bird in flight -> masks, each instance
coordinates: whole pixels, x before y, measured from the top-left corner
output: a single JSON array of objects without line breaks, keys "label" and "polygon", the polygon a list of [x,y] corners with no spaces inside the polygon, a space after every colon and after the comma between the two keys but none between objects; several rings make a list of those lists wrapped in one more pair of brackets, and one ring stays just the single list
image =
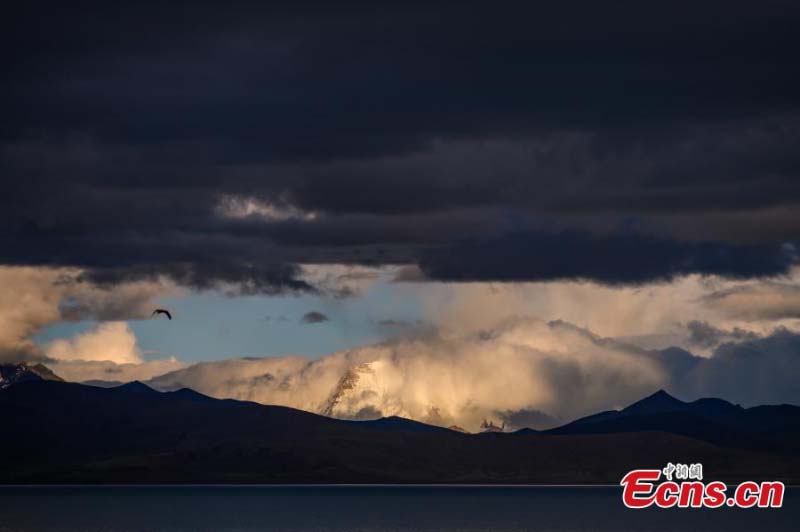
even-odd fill
[{"label": "bird in flight", "polygon": [[173,320],[172,319],[171,313],[167,310],[163,309],[155,309],[151,316],[155,316],[158,314],[162,314],[166,315],[169,320]]}]

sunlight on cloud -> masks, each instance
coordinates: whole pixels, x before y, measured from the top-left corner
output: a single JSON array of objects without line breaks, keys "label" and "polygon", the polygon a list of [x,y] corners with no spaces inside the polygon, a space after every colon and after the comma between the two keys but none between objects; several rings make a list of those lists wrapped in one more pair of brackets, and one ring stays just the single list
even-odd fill
[{"label": "sunlight on cloud", "polygon": [[[123,320],[149,318],[157,298],[184,293],[169,283],[161,281],[136,281],[101,287],[81,279],[79,269],[32,267],[0,267],[0,338],[0,362],[43,361],[58,375],[68,380],[80,381],[92,379],[126,382],[135,379],[147,379],[185,366],[174,358],[156,360],[144,360],[133,332]],[[94,320],[101,322],[96,327],[67,339],[57,339],[43,346],[36,345],[32,337],[46,327],[60,322]]]},{"label": "sunlight on cloud", "polygon": [[[188,365],[175,358],[146,360],[125,320],[149,317],[158,296],[180,293],[166,283],[150,281],[100,287],[79,279],[79,270],[0,267],[0,277],[9,288],[0,293],[0,351],[6,359],[43,360],[58,374],[69,380],[120,382],[151,379],[150,384],[162,390],[189,387],[212,396],[284,405],[341,418],[362,419],[396,415],[444,426],[457,425],[476,431],[484,419],[507,423],[508,428],[551,426],[589,413],[622,406],[662,387],[691,399],[712,394],[736,401],[785,402],[796,400],[795,385],[800,369],[796,355],[800,350],[795,304],[800,280],[797,268],[783,280],[729,281],[713,277],[685,276],[670,282],[613,288],[589,282],[514,283],[472,283],[392,282],[398,269],[339,265],[303,265],[303,276],[326,297],[360,296],[379,283],[390,292],[413,293],[422,303],[424,328],[413,328],[401,337],[312,359],[304,357],[242,358]],[[58,339],[40,348],[31,339],[43,327],[66,320],[99,320],[97,327],[67,339]]]},{"label": "sunlight on cloud", "polygon": [[134,281],[111,286],[98,286],[88,281],[82,280],[78,269],[37,267],[14,267],[0,266],[0,327],[0,360],[30,360],[43,358],[44,354],[32,340],[33,336],[49,325],[65,321],[80,321],[84,320],[113,321],[148,318],[157,298],[179,295],[183,292],[170,283],[163,281]]},{"label": "sunlight on cloud", "polygon": [[153,379],[149,384],[164,391],[188,387],[212,396],[283,405],[344,419],[366,419],[395,415],[443,426],[458,425],[474,432],[484,419],[506,422],[508,429],[548,427],[599,411],[619,408],[662,388],[689,400],[713,395],[744,404],[795,402],[799,399],[796,382],[800,375],[800,335],[779,329],[768,336],[719,345],[709,356],[701,357],[680,349],[647,350],[609,338],[604,338],[565,322],[546,322],[531,318],[515,318],[484,331],[458,335],[427,334],[334,353],[313,361],[300,357],[250,358],[200,363]]},{"label": "sunlight on cloud", "polygon": [[106,360],[54,360],[47,363],[48,367],[65,380],[78,382],[95,381],[101,381],[107,383],[123,383],[135,380],[143,381],[173,371],[183,368],[187,365],[173,357],[163,359],[139,361],[135,363],[117,363]]},{"label": "sunlight on cloud", "polygon": [[737,319],[751,322],[767,320],[800,320],[800,285],[795,284],[772,282],[748,283],[719,290],[705,296],[704,301],[709,307],[716,310],[730,319]]},{"label": "sunlight on cloud", "polygon": [[302,264],[299,278],[307,282],[324,295],[339,298],[362,295],[372,287],[380,283],[387,283],[396,276],[401,267],[396,265],[385,265],[378,267],[344,264]]},{"label": "sunlight on cloud", "polygon": [[335,416],[358,419],[372,415],[398,415],[442,425],[456,424],[475,430],[485,417],[498,418],[509,412],[542,411],[553,417],[569,418],[599,407],[608,408],[626,403],[664,384],[667,376],[655,361],[639,355],[635,349],[600,343],[586,332],[570,326],[529,319],[509,322],[487,334],[472,334],[448,339],[433,335],[397,341],[335,353],[312,361],[296,357],[286,358],[242,359],[204,363],[154,379],[151,384],[162,389],[189,387],[214,396],[285,405]]},{"label": "sunlight on cloud", "polygon": [[694,350],[699,354],[709,354],[711,345],[699,346],[692,341],[691,323],[708,323],[721,330],[766,335],[778,327],[800,329],[798,298],[800,291],[800,269],[795,268],[788,279],[779,284],[773,281],[732,281],[696,275],[680,277],[670,282],[654,283],[638,286],[611,287],[591,282],[562,281],[537,283],[424,283],[416,285],[427,319],[438,323],[445,334],[456,334],[490,328],[511,318],[530,315],[545,320],[563,320],[588,329],[601,336],[619,338],[646,348],[662,348],[677,346]]},{"label": "sunlight on cloud", "polygon": [[221,197],[215,209],[218,215],[224,218],[239,219],[254,218],[269,222],[275,222],[291,220],[313,221],[319,217],[319,213],[312,211],[305,211],[286,202],[273,202],[252,197],[226,194]]},{"label": "sunlight on cloud", "polygon": [[142,362],[142,354],[137,345],[136,338],[125,322],[107,322],[99,325],[94,329],[77,335],[70,339],[59,339],[52,342],[45,347],[45,353],[50,359],[62,360],[109,361],[118,364],[133,364]]},{"label": "sunlight on cloud", "polygon": [[[484,418],[507,422],[510,427],[533,423],[539,428],[605,409],[620,407],[662,387],[695,399],[713,392],[729,399],[786,401],[794,399],[790,384],[800,371],[791,354],[797,342],[797,322],[782,310],[785,321],[775,320],[777,308],[784,309],[800,278],[797,270],[779,286],[773,281],[734,281],[691,275],[669,282],[630,287],[611,287],[585,282],[514,283],[392,283],[392,290],[413,291],[423,301],[424,317],[431,327],[379,344],[334,353],[313,361],[301,358],[238,359],[199,364],[152,380],[155,386],[165,389],[187,386],[215,396],[291,406],[336,417],[359,419],[396,415],[445,426],[455,424],[475,431]],[[782,291],[776,304],[756,304],[746,317],[719,308],[715,294],[753,294],[753,302],[764,301],[763,291]],[[742,386],[743,379],[730,377],[743,372],[763,376]],[[742,353],[764,351],[754,367]],[[740,382],[734,389],[723,382]]]}]

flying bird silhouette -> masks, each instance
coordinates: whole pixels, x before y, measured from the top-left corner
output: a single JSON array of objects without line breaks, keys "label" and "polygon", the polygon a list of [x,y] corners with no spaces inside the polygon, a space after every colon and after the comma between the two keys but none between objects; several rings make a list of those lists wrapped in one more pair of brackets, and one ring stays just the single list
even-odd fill
[{"label": "flying bird silhouette", "polygon": [[169,311],[164,309],[157,309],[152,313],[151,317],[156,315],[159,314],[165,314],[169,320],[172,320],[172,317]]}]

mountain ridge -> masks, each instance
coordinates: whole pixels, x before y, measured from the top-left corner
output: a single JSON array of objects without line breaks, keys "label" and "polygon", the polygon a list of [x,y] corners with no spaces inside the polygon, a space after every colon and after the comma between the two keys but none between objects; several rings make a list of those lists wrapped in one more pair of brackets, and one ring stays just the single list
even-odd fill
[{"label": "mountain ridge", "polygon": [[[103,388],[56,381],[32,380],[21,382],[0,391],[0,414],[6,431],[15,437],[0,439],[0,483],[105,483],[110,482],[277,483],[616,483],[630,468],[661,467],[668,461],[703,462],[707,472],[724,481],[745,478],[800,482],[800,460],[797,453],[775,448],[762,441],[752,447],[733,441],[716,443],[659,429],[575,433],[535,432],[467,434],[394,416],[372,421],[345,421],[286,407],[211,398],[190,390],[159,392],[140,384]],[[777,420],[795,422],[799,408],[782,406],[745,409],[751,419],[765,419],[758,427],[774,427]],[[775,436],[797,442],[798,434],[782,432]],[[652,413],[657,420],[683,412]],[[642,413],[623,417],[641,421]]]},{"label": "mountain ridge", "polygon": [[660,430],[730,447],[749,449],[765,449],[787,452],[800,450],[800,407],[789,405],[763,405],[747,408],[716,398],[703,398],[688,402],[681,401],[662,390],[655,393],[620,410],[608,411],[584,417],[545,432],[551,434],[577,434],[635,432],[653,430]]},{"label": "mountain ridge", "polygon": [[29,364],[25,362],[15,364],[0,364],[0,390],[11,386],[18,383],[33,380],[41,380],[62,381],[64,380],[41,363]]}]

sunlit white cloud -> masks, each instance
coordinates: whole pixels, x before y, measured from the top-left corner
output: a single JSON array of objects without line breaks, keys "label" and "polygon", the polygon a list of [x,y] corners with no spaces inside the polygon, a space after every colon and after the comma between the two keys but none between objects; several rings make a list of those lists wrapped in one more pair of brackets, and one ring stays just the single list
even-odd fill
[{"label": "sunlit white cloud", "polygon": [[60,322],[85,320],[112,321],[148,318],[158,298],[179,295],[183,292],[167,281],[133,281],[110,286],[100,286],[81,278],[81,270],[68,268],[22,267],[0,266],[0,360],[16,360],[41,358],[45,355],[32,338],[44,328]]},{"label": "sunlit white cloud", "polygon": [[[389,283],[392,290],[415,293],[422,303],[424,321],[431,326],[411,330],[404,336],[383,343],[334,353],[316,360],[271,358],[224,361],[200,364],[153,380],[161,388],[188,386],[216,396],[286,405],[340,417],[353,418],[398,415],[442,425],[456,424],[475,431],[484,418],[545,426],[600,410],[622,406],[662,387],[692,398],[715,393],[732,400],[799,400],[782,385],[771,388],[765,383],[795,378],[800,368],[789,355],[794,336],[789,330],[797,324],[789,318],[778,320],[767,310],[757,318],[732,314],[718,307],[716,294],[783,290],[791,294],[800,279],[797,270],[779,285],[772,280],[743,282],[691,275],[668,282],[631,287],[613,287],[583,282],[516,283]],[[749,371],[763,376],[756,382],[727,381],[743,367],[736,346],[765,353]],[[764,345],[781,347],[775,352],[767,351]],[[717,379],[736,384],[721,386]]]},{"label": "sunlit white cloud", "polygon": [[696,275],[680,277],[672,281],[634,286],[612,287],[596,283],[566,281],[534,283],[421,283],[413,286],[422,301],[426,320],[440,325],[444,332],[460,333],[488,328],[517,316],[530,316],[545,320],[564,320],[606,337],[623,338],[642,347],[659,348],[678,346],[707,355],[716,344],[702,346],[693,341],[690,324],[694,322],[706,323],[720,330],[766,335],[778,327],[800,330],[800,315],[795,314],[800,292],[800,269],[795,268],[788,278],[779,283],[771,280],[757,281],[734,281]]},{"label": "sunlit white cloud", "polygon": [[725,344],[715,349],[709,357],[700,357],[679,349],[651,351],[597,335],[567,323],[517,318],[478,333],[443,336],[433,333],[335,353],[316,360],[294,357],[232,359],[198,364],[153,379],[150,384],[164,390],[189,387],[213,396],[289,406],[340,418],[359,419],[396,415],[444,426],[457,425],[476,431],[484,419],[507,422],[510,429],[528,425],[543,429],[594,412],[621,407],[662,388],[689,399],[712,395],[748,404],[800,401],[800,394],[794,384],[800,376],[800,336],[781,329],[762,339]]},{"label": "sunlit white cloud", "polygon": [[392,280],[402,268],[396,265],[386,265],[378,267],[344,264],[301,264],[299,278],[307,282],[323,295],[341,298],[361,295],[374,286],[381,283],[386,283]]},{"label": "sunlit white cloud", "polygon": [[640,354],[635,348],[603,344],[586,332],[571,326],[528,319],[509,322],[491,331],[450,338],[427,335],[344,351],[313,360],[295,357],[285,358],[241,359],[200,364],[154,379],[153,384],[163,390],[187,386],[211,395],[285,405],[344,418],[359,418],[370,412],[380,415],[397,415],[444,425],[457,424],[474,430],[485,417],[499,418],[513,412],[542,411],[555,418],[569,418],[595,409],[619,406],[667,383],[669,377],[656,360]]},{"label": "sunlit white cloud", "polygon": [[221,196],[216,206],[216,213],[223,218],[239,219],[254,218],[269,222],[275,222],[291,220],[314,221],[320,216],[318,212],[303,210],[286,202],[276,202],[247,196],[233,195],[226,194]]},{"label": "sunlit white cloud", "polygon": [[68,339],[57,339],[45,346],[45,353],[48,358],[60,360],[108,361],[118,364],[133,364],[142,362],[142,354],[137,344],[136,337],[125,322],[108,322],[99,324],[96,328]]},{"label": "sunlit white cloud", "polygon": [[704,302],[710,308],[718,312],[729,319],[756,322],[783,320],[800,320],[800,283],[772,282],[765,282],[757,283],[752,282],[717,290],[704,297]]},{"label": "sunlit white cloud", "polygon": [[[147,360],[133,332],[124,320],[148,318],[159,298],[179,295],[184,292],[166,281],[135,281],[100,287],[82,278],[80,270],[69,268],[9,267],[1,266],[0,274],[0,363],[37,360],[45,362],[58,376],[71,381],[97,380],[126,381],[137,379],[147,379],[185,366],[173,357],[157,360]],[[99,321],[97,325],[72,337],[56,339],[43,345],[37,344],[33,338],[46,327],[58,323],[82,320]]]},{"label": "sunlit white cloud", "polygon": [[[505,421],[510,428],[530,424],[540,428],[600,410],[622,406],[662,387],[690,398],[711,395],[752,403],[800,400],[793,390],[800,366],[796,361],[800,346],[793,299],[800,287],[798,270],[782,280],[732,281],[714,277],[686,276],[667,282],[624,288],[577,282],[519,283],[470,283],[392,282],[400,267],[373,268],[343,265],[303,265],[303,274],[319,291],[321,301],[333,297],[336,304],[322,307],[335,328],[338,309],[379,285],[388,301],[405,300],[411,294],[422,307],[417,322],[426,326],[405,327],[401,336],[386,330],[387,341],[336,352],[316,359],[301,356],[235,359],[188,365],[186,354],[153,360],[143,354],[130,327],[122,320],[148,317],[159,295],[182,293],[160,281],[124,283],[105,288],[80,279],[78,270],[30,268],[1,268],[0,275],[9,288],[0,293],[0,349],[45,361],[63,378],[76,381],[97,380],[108,381],[147,380],[162,390],[187,386],[209,395],[285,405],[338,417],[361,419],[392,414],[446,426],[455,424],[475,431],[483,420]],[[99,320],[95,328],[39,346],[30,339],[44,327],[63,320]],[[394,324],[391,313],[379,319]]]},{"label": "sunlit white cloud", "polygon": [[136,380],[143,381],[173,371],[186,367],[186,363],[180,361],[174,357],[152,360],[143,360],[133,363],[117,363],[106,360],[51,360],[47,362],[47,366],[63,379],[76,382],[99,381],[110,383],[123,383]]}]

